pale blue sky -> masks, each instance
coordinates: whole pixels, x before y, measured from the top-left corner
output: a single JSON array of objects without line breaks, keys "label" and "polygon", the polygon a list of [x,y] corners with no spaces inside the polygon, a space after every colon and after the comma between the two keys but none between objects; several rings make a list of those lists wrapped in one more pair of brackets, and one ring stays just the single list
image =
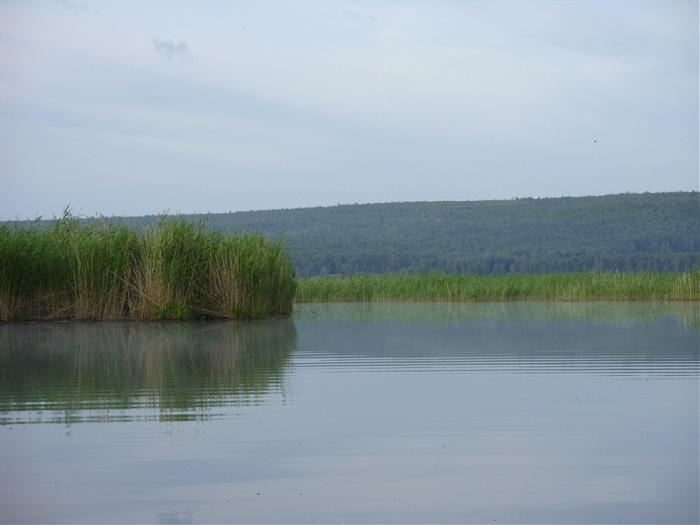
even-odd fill
[{"label": "pale blue sky", "polygon": [[189,2],[100,2],[69,0],[61,2],[1,2],[0,12],[0,219],[58,214],[68,202],[77,214],[128,214],[220,211],[410,200],[460,200],[698,189],[698,5],[696,1],[451,1]]}]

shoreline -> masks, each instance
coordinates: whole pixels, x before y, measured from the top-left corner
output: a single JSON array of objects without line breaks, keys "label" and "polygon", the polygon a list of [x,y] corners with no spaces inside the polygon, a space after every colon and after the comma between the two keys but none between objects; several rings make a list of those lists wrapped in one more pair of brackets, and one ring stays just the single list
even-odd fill
[{"label": "shoreline", "polygon": [[0,320],[0,324],[51,322],[92,322],[101,321],[150,323],[157,322],[189,321],[210,322],[217,321],[279,319],[288,318],[292,313],[292,306],[316,303],[376,303],[435,303],[468,304],[532,302],[551,303],[627,303],[660,302],[693,304],[700,301],[700,271],[679,273],[596,273],[523,274],[502,276],[460,275],[450,274],[389,274],[296,278],[296,294],[288,309],[271,314],[254,316],[231,312],[227,315],[179,316],[167,311],[153,317],[113,316],[97,317],[93,312],[81,317],[74,308],[63,309],[61,313],[48,311],[31,317]]}]

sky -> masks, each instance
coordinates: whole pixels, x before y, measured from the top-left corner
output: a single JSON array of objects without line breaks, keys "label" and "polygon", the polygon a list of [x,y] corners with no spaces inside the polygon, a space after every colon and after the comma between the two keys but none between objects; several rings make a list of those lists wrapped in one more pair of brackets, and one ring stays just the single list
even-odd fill
[{"label": "sky", "polygon": [[76,215],[217,212],[374,202],[496,199],[698,189],[698,4],[695,0],[631,1],[334,1],[176,2],[10,1],[0,1],[0,219],[51,217],[69,206]]}]

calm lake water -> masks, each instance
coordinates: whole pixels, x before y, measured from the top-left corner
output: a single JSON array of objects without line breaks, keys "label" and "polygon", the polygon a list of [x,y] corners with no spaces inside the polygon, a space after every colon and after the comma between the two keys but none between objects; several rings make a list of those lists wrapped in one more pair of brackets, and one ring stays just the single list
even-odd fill
[{"label": "calm lake water", "polygon": [[511,304],[472,304],[302,305],[291,319],[246,323],[49,323],[0,325],[0,522],[140,522],[163,523],[252,522],[443,522],[698,523],[698,399],[700,307],[693,304]]}]

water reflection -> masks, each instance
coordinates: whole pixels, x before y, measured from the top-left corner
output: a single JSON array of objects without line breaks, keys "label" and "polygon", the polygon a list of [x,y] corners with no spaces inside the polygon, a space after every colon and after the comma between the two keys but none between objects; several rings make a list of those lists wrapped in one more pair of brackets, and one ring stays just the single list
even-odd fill
[{"label": "water reflection", "polygon": [[591,373],[609,375],[665,377],[670,376],[696,378],[698,373],[700,346],[700,306],[692,303],[529,303],[428,304],[414,303],[298,305],[295,315],[301,346],[295,361],[299,366],[327,368],[344,371],[389,371],[393,370],[448,373],[485,372],[529,374],[572,373]]},{"label": "water reflection", "polygon": [[[281,391],[284,371],[296,342],[295,326],[289,319],[245,323],[226,322],[206,323],[53,323],[0,325],[0,412],[35,411],[37,421],[75,422],[89,420],[109,421],[135,419],[183,420],[214,417],[210,407],[256,403],[269,391]],[[10,423],[14,418],[0,416],[0,422]]]},{"label": "water reflection", "polygon": [[296,320],[331,320],[380,322],[389,321],[412,321],[436,323],[440,324],[455,321],[497,319],[508,321],[525,320],[579,322],[592,322],[609,324],[632,323],[636,325],[651,323],[664,319],[671,319],[689,328],[700,329],[700,303],[672,301],[665,302],[526,302],[492,302],[470,303],[440,302],[405,302],[296,304],[294,315]]},{"label": "water reflection", "polygon": [[697,304],[501,303],[497,304],[356,304],[299,306],[292,320],[245,323],[49,323],[33,325],[0,325],[0,451],[0,522],[177,523],[265,522],[686,523],[698,523],[698,386],[700,333]]}]

